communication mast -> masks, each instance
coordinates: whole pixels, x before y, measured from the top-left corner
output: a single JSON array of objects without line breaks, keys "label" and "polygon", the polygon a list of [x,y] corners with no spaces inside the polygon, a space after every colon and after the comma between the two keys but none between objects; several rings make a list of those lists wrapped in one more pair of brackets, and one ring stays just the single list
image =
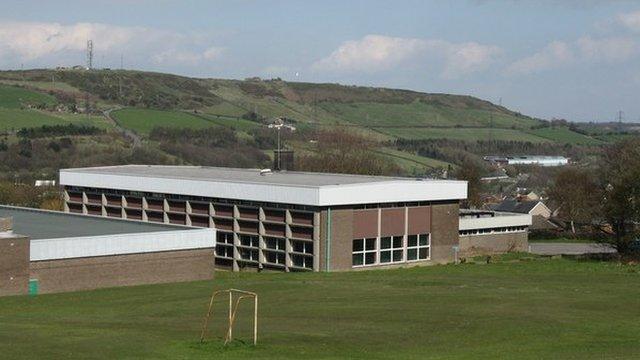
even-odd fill
[{"label": "communication mast", "polygon": [[93,44],[92,40],[88,40],[87,42],[86,55],[86,66],[87,70],[91,70],[93,67]]}]

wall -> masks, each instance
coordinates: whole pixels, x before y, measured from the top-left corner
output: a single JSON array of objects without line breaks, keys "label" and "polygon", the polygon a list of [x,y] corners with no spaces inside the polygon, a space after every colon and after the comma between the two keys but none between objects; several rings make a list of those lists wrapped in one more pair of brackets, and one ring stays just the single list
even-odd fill
[{"label": "wall", "polygon": [[495,254],[509,252],[528,251],[528,233],[526,232],[518,232],[498,234],[473,235],[460,237],[460,257],[470,257],[474,256]]},{"label": "wall", "polygon": [[212,279],[214,270],[214,249],[200,249],[198,250],[189,250],[99,257],[57,260],[35,261],[31,263],[30,272],[31,278],[39,280],[39,293],[46,293],[85,290],[109,287],[202,280]]},{"label": "wall", "polygon": [[453,262],[455,257],[453,247],[458,245],[459,241],[459,203],[453,203],[433,204],[431,208],[431,223],[432,249],[431,262],[444,263]]},{"label": "wall", "polygon": [[0,238],[0,296],[26,294],[28,290],[29,274],[29,257],[30,241],[28,237],[20,236],[14,236],[16,237]]},{"label": "wall", "polygon": [[[452,262],[454,258],[452,247],[458,244],[458,217],[459,205],[455,203],[438,203],[427,206],[373,209],[351,209],[347,208],[331,209],[330,265],[328,271],[337,271],[352,270],[352,240],[358,238],[427,233],[431,233],[431,259],[417,262],[387,264],[361,267],[357,269],[367,269],[379,267],[394,267],[432,263],[441,263]],[[328,210],[322,210],[320,217],[320,271],[326,271],[326,251]]]}]

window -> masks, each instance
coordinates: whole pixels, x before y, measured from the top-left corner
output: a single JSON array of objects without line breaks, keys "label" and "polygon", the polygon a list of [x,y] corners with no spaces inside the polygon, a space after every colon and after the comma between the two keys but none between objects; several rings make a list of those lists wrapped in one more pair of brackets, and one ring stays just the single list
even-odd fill
[{"label": "window", "polygon": [[259,247],[259,240],[258,236],[252,235],[240,235],[240,243],[242,246],[255,247]]},{"label": "window", "polygon": [[403,242],[403,236],[394,236],[392,237],[382,237],[380,240],[380,263],[389,263],[402,262],[404,253]]},{"label": "window", "polygon": [[294,252],[310,254],[313,254],[313,242],[299,241],[292,240],[292,247]]},{"label": "window", "polygon": [[266,246],[268,249],[279,250],[285,250],[285,239],[283,238],[267,237],[264,238]]},{"label": "window", "polygon": [[376,244],[376,238],[367,238],[365,239],[354,239],[353,242],[352,260],[353,266],[359,266],[375,264],[376,262],[377,249]]},{"label": "window", "polygon": [[244,248],[240,248],[239,250],[240,254],[240,258],[244,260],[259,261],[258,250],[248,249]]},{"label": "window", "polygon": [[291,257],[292,262],[294,266],[299,267],[312,269],[313,267],[313,257],[309,256],[292,254]]},{"label": "window", "polygon": [[267,262],[275,264],[280,264],[284,265],[285,263],[285,254],[280,252],[264,251],[264,254]]},{"label": "window", "polygon": [[218,244],[217,246],[216,244],[216,256],[218,257],[233,258],[233,246],[226,245],[222,244]]},{"label": "window", "polygon": [[233,245],[234,243],[234,237],[233,233],[229,233],[217,231],[216,237],[217,243],[220,243]]},{"label": "window", "polygon": [[407,238],[407,261],[426,260],[430,258],[430,234],[420,234],[418,235],[409,235]]}]

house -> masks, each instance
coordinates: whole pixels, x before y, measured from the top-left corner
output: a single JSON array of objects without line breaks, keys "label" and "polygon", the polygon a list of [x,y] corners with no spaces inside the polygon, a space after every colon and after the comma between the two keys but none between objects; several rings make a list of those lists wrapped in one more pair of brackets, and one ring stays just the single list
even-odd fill
[{"label": "house", "polygon": [[552,215],[552,211],[541,201],[520,201],[513,199],[507,199],[498,204],[491,206],[492,210],[500,212],[506,212],[532,215],[532,224],[530,228],[531,230],[552,229],[558,227],[549,221]]}]

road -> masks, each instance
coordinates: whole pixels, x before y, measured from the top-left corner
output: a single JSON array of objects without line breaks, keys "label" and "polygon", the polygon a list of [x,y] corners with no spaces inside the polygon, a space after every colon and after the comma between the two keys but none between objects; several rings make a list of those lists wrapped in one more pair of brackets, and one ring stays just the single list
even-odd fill
[{"label": "road", "polygon": [[120,109],[120,107],[115,107],[104,111],[103,114],[108,121],[126,137],[130,139],[132,143],[134,148],[140,147],[142,142],[140,137],[134,132],[119,125],[119,123],[111,116],[111,112]]},{"label": "road", "polygon": [[616,250],[607,245],[592,243],[537,243],[533,242],[529,243],[530,253],[541,255],[575,255],[601,253],[615,253]]}]

